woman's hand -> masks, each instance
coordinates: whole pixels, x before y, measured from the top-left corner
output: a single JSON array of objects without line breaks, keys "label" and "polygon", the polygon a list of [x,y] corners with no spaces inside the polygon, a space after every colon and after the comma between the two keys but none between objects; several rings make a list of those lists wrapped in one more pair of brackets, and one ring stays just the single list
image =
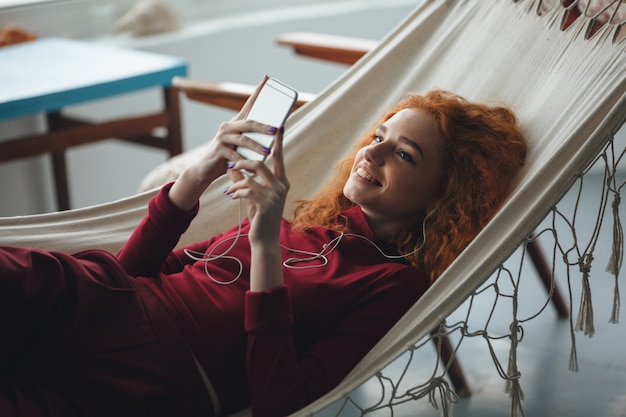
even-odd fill
[{"label": "woman's hand", "polygon": [[[283,154],[283,128],[279,128],[274,139],[272,166],[271,170],[264,162],[241,159],[229,168],[228,174],[234,183],[225,191],[232,199],[245,199],[248,207],[248,216],[251,226],[248,236],[251,247],[251,273],[250,290],[255,291],[262,291],[282,285],[283,281],[282,270],[282,262],[279,239],[282,217],[288,191],[290,186],[286,175]],[[241,170],[254,173],[254,176],[243,174]]]},{"label": "woman's hand", "polygon": [[[215,137],[210,143],[203,157],[197,162],[183,171],[169,191],[169,199],[182,210],[189,210],[193,208],[204,191],[213,181],[227,172],[234,183],[225,191],[232,199],[246,199],[251,227],[248,237],[251,245],[251,279],[250,287],[252,291],[262,291],[282,285],[283,281],[279,237],[283,211],[289,186],[285,171],[283,156],[283,129],[266,125],[245,119],[267,78],[266,76],[239,112],[232,120],[221,125]],[[266,155],[271,151],[246,136],[246,132],[254,132],[275,134],[273,150],[273,166],[271,170],[264,162],[247,160],[236,152],[236,148],[242,146]],[[254,177],[242,174],[242,170],[254,173]]]},{"label": "woman's hand", "polygon": [[280,225],[289,187],[289,183],[286,176],[282,149],[283,135],[282,127],[277,132],[274,138],[274,145],[272,153],[272,169],[263,162],[243,159],[229,167],[228,174],[233,184],[224,192],[234,199],[246,199],[248,207],[248,215],[251,225],[249,239],[252,245],[273,243],[278,240]]},{"label": "woman's hand", "polygon": [[231,121],[223,123],[219,128],[217,134],[210,143],[203,156],[197,162],[185,169],[170,190],[169,195],[171,201],[181,209],[186,210],[193,208],[204,191],[213,181],[226,173],[229,161],[237,162],[244,158],[236,152],[236,148],[242,146],[253,150],[261,154],[267,155],[270,151],[246,136],[246,132],[275,133],[278,128],[245,119],[262,87],[269,78],[265,77],[244,105],[240,111]]}]

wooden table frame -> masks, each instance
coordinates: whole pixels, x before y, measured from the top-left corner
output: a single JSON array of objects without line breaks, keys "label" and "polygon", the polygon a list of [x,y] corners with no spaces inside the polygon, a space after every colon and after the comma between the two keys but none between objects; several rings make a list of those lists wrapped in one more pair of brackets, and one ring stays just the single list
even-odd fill
[{"label": "wooden table frame", "polygon": [[[170,86],[163,86],[164,103],[163,110],[155,113],[118,119],[99,123],[94,123],[65,116],[60,109],[46,113],[47,129],[46,133],[17,138],[0,143],[0,162],[50,153],[52,158],[53,169],[56,194],[56,202],[59,210],[66,210],[70,208],[70,201],[65,153],[68,148],[112,138],[165,150],[172,156],[182,153],[182,140],[178,88]],[[158,128],[165,128],[168,133],[164,136],[158,136],[153,133]]]},{"label": "wooden table frame", "polygon": [[[45,115],[46,128],[43,133],[27,134],[0,142],[0,163],[13,160],[45,154],[51,154],[58,210],[70,209],[70,200],[66,162],[66,150],[73,147],[113,138],[165,150],[172,156],[182,153],[181,127],[178,88],[172,85],[173,77],[187,75],[187,62],[182,58],[95,42],[49,37],[0,49],[0,79],[4,84],[0,92],[0,120],[36,115]],[[158,89],[163,95],[163,103],[160,109],[118,116],[96,121],[88,120],[89,116],[71,117],[67,109],[73,106],[147,90]]]}]

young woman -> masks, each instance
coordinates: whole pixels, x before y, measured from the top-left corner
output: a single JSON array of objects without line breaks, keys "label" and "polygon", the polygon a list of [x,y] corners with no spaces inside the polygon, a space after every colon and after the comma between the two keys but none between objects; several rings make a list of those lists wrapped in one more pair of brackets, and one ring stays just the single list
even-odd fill
[{"label": "young woman", "polygon": [[[221,125],[205,156],[152,199],[146,215],[117,257],[95,249],[72,255],[22,248],[1,248],[0,259],[0,408],[3,416],[222,416],[250,406],[255,416],[281,416],[290,414],[334,388],[425,291],[496,212],[524,161],[526,145],[510,110],[471,103],[445,91],[433,91],[424,95],[410,94],[390,111],[339,165],[337,175],[310,201],[301,201],[292,220],[281,218],[289,187],[282,154],[283,129],[244,120],[254,95],[235,119]],[[226,173],[233,179],[224,196],[239,201],[247,207],[247,218],[231,230],[182,250],[173,249],[197,212],[199,195],[216,179]],[[234,148],[244,146],[261,153],[270,153],[244,136],[251,131],[276,133],[272,167],[241,158]],[[242,175],[241,170],[254,172],[254,177]]]}]

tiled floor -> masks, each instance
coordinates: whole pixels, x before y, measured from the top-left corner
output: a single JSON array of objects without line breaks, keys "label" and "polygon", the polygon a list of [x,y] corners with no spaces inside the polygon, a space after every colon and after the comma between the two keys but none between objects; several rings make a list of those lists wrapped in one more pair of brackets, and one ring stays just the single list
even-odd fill
[{"label": "tiled floor", "polygon": [[[551,305],[537,317],[524,324],[524,337],[518,348],[518,367],[522,375],[520,381],[525,397],[522,406],[525,417],[626,417],[626,313],[622,311],[620,324],[609,324],[613,298],[614,278],[604,270],[611,248],[610,226],[604,228],[595,250],[597,261],[592,270],[591,280],[595,333],[591,339],[576,332],[576,343],[579,371],[574,373],[568,369],[571,345],[570,320],[558,318]],[[484,338],[464,338],[458,356],[473,394],[453,405],[452,411],[453,417],[490,417],[510,415],[511,400],[504,391],[505,383],[498,375]],[[597,204],[596,192],[602,188],[600,175],[588,175],[580,209],[578,230],[581,236],[590,233]],[[426,417],[442,416],[442,408],[434,409],[426,398],[389,409],[380,410],[367,416]],[[524,276],[526,288],[520,302],[522,314],[540,309],[546,293],[532,269],[527,269],[528,274]],[[433,365],[434,349],[427,345],[413,361],[410,371],[422,382]],[[366,404],[378,395],[377,385],[371,381],[355,391],[354,398]],[[494,352],[506,368],[510,341],[505,339],[493,342]],[[577,316],[580,297],[580,274],[572,274],[573,317]],[[399,372],[405,362],[402,357],[386,368],[385,372]],[[560,288],[567,300],[567,282],[564,274],[557,273]],[[509,316],[494,319],[494,326],[508,326],[510,320]],[[571,191],[560,205],[571,204],[575,196],[575,191]],[[339,416],[360,415],[348,406]],[[319,414],[326,417],[337,413],[332,407]],[[486,304],[475,308],[487,310],[491,307]],[[463,305],[455,314],[460,318]]]}]

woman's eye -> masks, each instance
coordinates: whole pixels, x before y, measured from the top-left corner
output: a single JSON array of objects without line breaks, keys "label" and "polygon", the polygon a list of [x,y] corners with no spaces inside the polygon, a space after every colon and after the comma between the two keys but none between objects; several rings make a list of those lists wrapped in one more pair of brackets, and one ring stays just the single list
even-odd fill
[{"label": "woman's eye", "polygon": [[409,162],[414,162],[413,158],[407,152],[403,151],[398,151],[397,154],[403,159]]},{"label": "woman's eye", "polygon": [[373,142],[377,143],[381,143],[383,141],[382,137],[378,135],[374,135],[373,138]]}]

